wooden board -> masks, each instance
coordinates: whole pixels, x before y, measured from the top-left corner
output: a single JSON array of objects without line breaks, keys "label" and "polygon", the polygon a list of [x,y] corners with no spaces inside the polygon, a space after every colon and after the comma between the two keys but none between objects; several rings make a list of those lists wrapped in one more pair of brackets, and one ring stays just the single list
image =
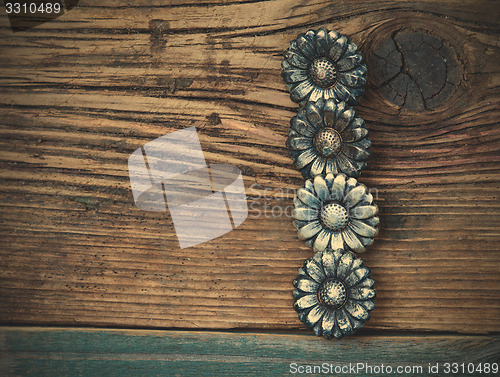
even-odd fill
[{"label": "wooden board", "polygon": [[[459,79],[450,98],[432,110],[413,112],[384,97],[373,78],[357,110],[371,128],[372,156],[360,180],[375,190],[381,218],[380,235],[363,257],[375,276],[378,299],[367,329],[486,333],[500,330],[499,229],[499,144],[498,6],[490,1],[348,2],[312,1],[136,2],[128,7],[115,0],[85,1],[62,17],[29,30],[13,33],[5,16],[0,17],[0,125],[0,240],[0,321],[6,324],[27,324],[161,328],[234,328],[294,330],[303,328],[292,308],[291,283],[302,262],[313,254],[298,238],[288,215],[294,191],[304,183],[287,156],[285,145],[289,119],[296,112],[280,76],[280,62],[288,41],[309,28],[325,26],[350,35],[369,60],[378,45],[396,30],[424,31],[442,39],[457,56]],[[154,138],[196,124],[207,163],[230,163],[242,169],[251,210],[248,219],[237,229],[217,239],[189,249],[180,250],[169,214],[140,211],[133,203],[126,162],[131,152]]]},{"label": "wooden board", "polygon": [[[467,369],[463,373],[462,368],[490,368],[499,361],[500,343],[498,336],[362,336],[341,341],[317,340],[314,335],[252,334],[221,332],[146,331],[114,330],[30,328],[3,328],[0,348],[3,358],[0,368],[1,375],[16,376],[103,376],[121,376],[125,375],[144,376],[200,376],[285,375],[308,372],[307,368],[322,367],[329,371],[341,368],[346,372],[358,371],[355,375],[385,375],[390,367],[394,375],[447,375],[446,371],[456,362],[458,370],[453,376],[471,376]],[[439,373],[430,373],[428,368],[437,366]],[[316,371],[305,375],[326,375]]]}]

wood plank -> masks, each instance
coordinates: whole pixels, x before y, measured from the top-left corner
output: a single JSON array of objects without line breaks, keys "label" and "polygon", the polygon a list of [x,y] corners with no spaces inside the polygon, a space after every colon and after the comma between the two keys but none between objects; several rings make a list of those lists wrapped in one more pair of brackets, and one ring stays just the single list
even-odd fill
[{"label": "wood plank", "polygon": [[[23,32],[11,33],[6,17],[0,18],[1,75],[0,80],[0,238],[0,319],[3,323],[141,327],[302,329],[292,306],[291,283],[303,261],[312,253],[298,238],[289,216],[293,193],[304,182],[287,156],[285,145],[289,118],[296,112],[279,74],[283,49],[299,32],[324,25],[350,35],[368,59],[379,42],[395,30],[429,30],[453,48],[459,60],[462,80],[451,98],[439,108],[420,112],[409,111],[386,100],[372,79],[357,111],[367,121],[373,143],[371,160],[360,181],[374,189],[381,212],[380,235],[364,257],[377,282],[377,306],[367,328],[378,329],[486,333],[500,330],[499,230],[499,139],[498,8],[490,1],[346,2],[315,1],[221,2],[136,2],[125,8],[120,1],[105,0],[96,5],[83,3],[58,19]],[[250,208],[249,218],[237,229],[217,239],[183,251],[179,248],[170,214],[140,211],[134,204],[128,179],[127,158],[134,150],[157,137],[196,123],[207,162],[235,164],[243,171]]]},{"label": "wood plank", "polygon": [[[391,368],[394,375],[438,375],[429,371],[429,366],[438,367],[439,375],[446,375],[446,363],[465,363],[464,368],[492,365],[499,362],[500,340],[499,336],[460,336],[444,335],[424,336],[370,335],[336,341],[317,339],[313,335],[297,334],[208,332],[192,331],[124,330],[57,328],[14,328],[5,327],[0,329],[0,353],[2,360],[0,367],[3,376],[65,376],[120,376],[127,375],[168,376],[261,375],[288,375],[299,368],[319,366],[335,372],[335,368],[342,368],[346,371],[357,371],[356,375],[384,375]],[[464,372],[460,368],[453,376],[470,376],[466,368]],[[384,373],[375,373],[383,365]],[[321,375],[317,372],[308,375]]]}]

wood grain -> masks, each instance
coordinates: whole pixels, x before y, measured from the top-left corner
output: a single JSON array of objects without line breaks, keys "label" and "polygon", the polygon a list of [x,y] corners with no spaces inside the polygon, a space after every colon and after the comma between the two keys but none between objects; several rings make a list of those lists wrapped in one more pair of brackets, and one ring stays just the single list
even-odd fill
[{"label": "wood grain", "polygon": [[[354,367],[359,363],[374,368],[384,366],[385,370],[392,367],[392,373],[399,376],[422,375],[445,375],[445,363],[465,363],[465,369],[473,362],[475,368],[497,363],[500,350],[499,336],[363,336],[331,342],[324,339],[317,339],[312,335],[299,335],[186,331],[160,331],[33,328],[2,328],[1,333],[0,352],[2,359],[0,370],[3,375],[14,376],[121,376],[125,375],[144,376],[199,376],[286,375],[299,366],[312,366]],[[384,375],[363,370],[360,365],[357,375]],[[438,366],[440,374],[428,372],[429,365]],[[466,374],[460,370],[453,376],[470,376],[466,369]],[[398,373],[397,367],[408,369]]]},{"label": "wood grain", "polygon": [[[377,329],[486,333],[500,330],[499,182],[499,140],[498,7],[490,1],[424,1],[404,3],[392,1],[300,1],[156,2],[136,1],[129,7],[118,1],[106,0],[96,5],[86,1],[60,18],[25,31],[12,33],[6,17],[0,18],[0,92],[0,207],[1,213],[0,322],[7,324],[25,324],[175,328],[235,328],[302,329],[292,306],[291,283],[301,265],[312,253],[297,237],[289,215],[294,190],[304,184],[284,149],[289,120],[296,110],[279,75],[283,50],[299,32],[324,25],[350,35],[368,59],[380,41],[400,29],[426,31],[446,42],[458,57],[460,81],[449,100],[434,110],[414,112],[386,100],[372,80],[357,110],[370,127],[373,154],[360,180],[372,188],[381,212],[380,235],[364,257],[377,283],[377,306],[366,328]],[[133,151],[154,138],[196,124],[207,163],[232,163],[243,171],[250,209],[249,217],[238,229],[205,244],[180,250],[169,214],[140,211],[134,204],[128,179],[127,158]]]}]

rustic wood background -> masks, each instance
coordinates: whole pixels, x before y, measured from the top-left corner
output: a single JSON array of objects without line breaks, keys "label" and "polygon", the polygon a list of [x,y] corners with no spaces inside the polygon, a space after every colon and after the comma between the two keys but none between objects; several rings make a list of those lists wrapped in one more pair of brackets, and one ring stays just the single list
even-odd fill
[{"label": "rustic wood background", "polygon": [[[373,272],[377,290],[376,310],[360,336],[383,337],[391,331],[409,332],[486,334],[500,331],[499,175],[500,149],[499,106],[500,10],[494,1],[297,1],[136,1],[126,6],[119,0],[81,1],[78,6],[55,20],[24,31],[12,32],[4,12],[0,18],[0,239],[0,322],[5,325],[35,325],[100,327],[304,332],[292,306],[291,283],[304,259],[313,254],[298,238],[289,215],[294,190],[304,183],[285,150],[289,119],[297,112],[280,76],[282,53],[297,33],[322,26],[348,34],[367,58],[370,80],[366,94],[356,109],[370,128],[373,155],[359,180],[372,188],[381,212],[380,234],[362,258]],[[134,150],[157,137],[196,124],[207,163],[230,163],[242,169],[250,207],[249,217],[238,229],[205,244],[180,250],[169,214],[140,211],[134,204],[128,177],[127,158]],[[411,106],[408,67],[419,66],[409,54],[400,67],[379,54],[396,33],[418,33],[440,40],[449,59],[448,72],[427,67],[419,73],[431,85],[444,76],[446,81],[421,108]],[[392,86],[384,80],[384,67],[398,75]],[[498,338],[492,348],[499,354]]]}]

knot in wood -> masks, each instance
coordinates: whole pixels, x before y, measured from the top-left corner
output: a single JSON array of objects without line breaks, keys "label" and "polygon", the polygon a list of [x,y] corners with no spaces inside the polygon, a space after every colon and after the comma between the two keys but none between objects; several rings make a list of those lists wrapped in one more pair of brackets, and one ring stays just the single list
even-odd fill
[{"label": "knot in wood", "polygon": [[406,110],[413,111],[431,110],[443,104],[451,97],[460,81],[460,68],[455,52],[441,39],[426,32],[406,30],[398,30],[375,47],[369,59],[372,78],[384,98],[390,102]]}]

